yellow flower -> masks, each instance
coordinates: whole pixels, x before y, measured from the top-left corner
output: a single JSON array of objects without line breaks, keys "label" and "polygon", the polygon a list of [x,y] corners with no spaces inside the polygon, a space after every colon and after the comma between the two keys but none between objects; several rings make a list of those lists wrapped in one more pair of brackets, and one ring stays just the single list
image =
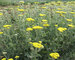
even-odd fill
[{"label": "yellow flower", "polygon": [[43,27],[39,26],[35,26],[31,28],[35,29],[43,29]]},{"label": "yellow flower", "polygon": [[40,45],[42,42],[43,41],[39,41]]},{"label": "yellow flower", "polygon": [[73,24],[68,24],[69,27],[75,27]]},{"label": "yellow flower", "polygon": [[32,44],[32,42],[29,42],[29,44]]},{"label": "yellow flower", "polygon": [[3,13],[0,13],[0,15],[3,15]]},{"label": "yellow flower", "polygon": [[46,9],[46,7],[42,7],[40,8]]},{"label": "yellow flower", "polygon": [[24,3],[24,1],[19,1],[19,3]]},{"label": "yellow flower", "polygon": [[8,60],[13,60],[13,58],[9,58]]},{"label": "yellow flower", "polygon": [[61,56],[58,54],[60,53],[51,53],[49,54],[52,58],[56,59]]},{"label": "yellow flower", "polygon": [[42,22],[47,22],[49,20],[42,20]]},{"label": "yellow flower", "polygon": [[63,10],[61,8],[57,8],[57,10]]},{"label": "yellow flower", "polygon": [[25,10],[23,9],[18,9],[18,11],[22,12],[23,11]]},{"label": "yellow flower", "polygon": [[38,4],[40,2],[35,2],[33,3]]},{"label": "yellow flower", "polygon": [[2,26],[8,29],[12,26],[10,25],[4,25]]},{"label": "yellow flower", "polygon": [[3,32],[0,32],[0,34],[3,34]]},{"label": "yellow flower", "polygon": [[68,29],[66,28],[60,27],[56,30],[60,30],[58,31],[62,32]]},{"label": "yellow flower", "polygon": [[47,27],[51,25],[48,24],[43,24],[43,26]]},{"label": "yellow flower", "polygon": [[66,14],[68,12],[60,11],[56,11],[56,13]]},{"label": "yellow flower", "polygon": [[72,19],[66,19],[67,21],[71,21],[72,23]]},{"label": "yellow flower", "polygon": [[56,25],[53,25],[57,27],[58,27],[57,23]]},{"label": "yellow flower", "polygon": [[30,21],[36,21],[32,18],[28,18],[25,20]]},{"label": "yellow flower", "polygon": [[16,59],[20,58],[18,57],[20,56],[15,56]]},{"label": "yellow flower", "polygon": [[38,14],[41,16],[47,16],[44,14]]},{"label": "yellow flower", "polygon": [[1,60],[6,60],[6,58],[2,58]]},{"label": "yellow flower", "polygon": [[41,43],[33,42],[32,45],[36,48],[44,48],[44,47]]},{"label": "yellow flower", "polygon": [[32,31],[34,29],[30,28],[27,28],[26,31]]},{"label": "yellow flower", "polygon": [[75,12],[70,12],[71,14],[75,14]]}]

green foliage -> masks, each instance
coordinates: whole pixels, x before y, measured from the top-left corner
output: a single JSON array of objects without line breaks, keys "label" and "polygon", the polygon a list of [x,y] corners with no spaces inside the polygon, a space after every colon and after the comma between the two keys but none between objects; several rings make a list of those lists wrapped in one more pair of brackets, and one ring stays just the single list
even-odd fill
[{"label": "green foliage", "polygon": [[[74,60],[75,58],[75,49],[74,45],[75,41],[74,38],[75,40],[75,22],[74,18],[75,20],[75,15],[74,15],[75,13],[71,13],[71,12],[75,12],[74,2],[75,4],[75,2],[71,1],[72,2],[62,2],[58,1],[60,2],[51,2],[40,5],[38,4],[40,3],[35,3],[32,5],[31,3],[27,3],[29,4],[25,6],[23,5],[25,4],[19,3],[18,2],[19,6],[15,6],[10,8],[5,8],[5,9],[0,11],[0,28],[0,32],[3,32],[3,34],[0,34],[0,56],[6,57],[7,59],[12,58],[16,59],[14,57],[18,55],[19,56],[21,57],[17,60],[54,60],[48,55],[53,52],[58,52],[60,54],[60,58],[57,59],[60,60]],[[37,42],[42,41],[42,43],[41,44],[45,47],[43,48],[37,48],[33,46],[33,45],[29,43],[31,42]],[[59,27],[63,27],[67,29],[66,30],[61,32],[62,31],[58,30]],[[33,29],[33,28],[35,26],[40,26],[44,28],[42,29]],[[30,20],[36,20],[34,21],[27,21],[27,18],[33,18]],[[27,31],[27,28],[30,28],[28,27],[32,28],[33,30],[31,31]],[[4,25],[10,25],[10,27],[4,27]],[[72,19],[72,21],[68,21],[65,19]],[[42,24],[49,24],[49,26],[45,26]],[[70,24],[74,25],[74,27],[70,26],[67,25]],[[47,22],[42,22],[42,20],[47,20]],[[2,53],[4,52],[7,52],[7,54]],[[41,13],[43,16],[40,16]],[[2,16],[1,14],[2,12],[3,14]],[[59,12],[62,11],[64,12]],[[44,13],[45,15],[43,15]],[[24,10],[21,10],[22,9]],[[56,25],[58,26],[55,26]]]}]

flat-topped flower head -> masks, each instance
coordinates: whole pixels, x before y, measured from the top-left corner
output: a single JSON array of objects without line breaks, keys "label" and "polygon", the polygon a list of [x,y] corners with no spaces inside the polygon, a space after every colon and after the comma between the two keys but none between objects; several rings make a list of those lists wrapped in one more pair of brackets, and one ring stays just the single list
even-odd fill
[{"label": "flat-topped flower head", "polygon": [[72,22],[72,19],[65,19],[68,21]]},{"label": "flat-topped flower head", "polygon": [[33,29],[29,27],[25,30],[28,31],[32,31]]},{"label": "flat-topped flower head", "polygon": [[3,34],[3,32],[0,32],[0,34]]},{"label": "flat-topped flower head", "polygon": [[59,27],[57,30],[61,32],[65,31],[66,29],[67,31],[67,28]]},{"label": "flat-topped flower head", "polygon": [[3,13],[0,13],[0,15],[3,15]]},{"label": "flat-topped flower head", "polygon": [[24,1],[19,1],[19,3],[24,3]]},{"label": "flat-topped flower head", "polygon": [[2,58],[1,60],[6,60],[6,58]]},{"label": "flat-topped flower head", "polygon": [[40,40],[40,43],[36,42],[30,43],[36,48],[43,48],[45,47],[41,44],[42,42]]},{"label": "flat-topped flower head", "polygon": [[3,27],[9,29],[11,26],[12,25],[3,25]]},{"label": "flat-topped flower head", "polygon": [[68,26],[73,28],[74,26],[75,28],[75,25],[71,24],[68,24]]},{"label": "flat-topped flower head", "polygon": [[23,12],[25,10],[23,9],[17,9],[18,11]]},{"label": "flat-topped flower head", "polygon": [[46,14],[38,14],[42,17],[43,16],[46,16]]},{"label": "flat-topped flower head", "polygon": [[15,56],[16,60],[17,59],[21,56]]},{"label": "flat-topped flower head", "polygon": [[34,26],[31,28],[36,29],[43,29],[43,27],[39,26]]},{"label": "flat-topped flower head", "polygon": [[52,58],[56,59],[61,56],[58,54],[60,53],[51,53],[49,54]]},{"label": "flat-topped flower head", "polygon": [[43,26],[47,27],[51,25],[48,24],[43,24]]},{"label": "flat-topped flower head", "polygon": [[13,58],[9,58],[8,60],[15,60]]},{"label": "flat-topped flower head", "polygon": [[36,21],[32,18],[26,18],[27,21]]}]

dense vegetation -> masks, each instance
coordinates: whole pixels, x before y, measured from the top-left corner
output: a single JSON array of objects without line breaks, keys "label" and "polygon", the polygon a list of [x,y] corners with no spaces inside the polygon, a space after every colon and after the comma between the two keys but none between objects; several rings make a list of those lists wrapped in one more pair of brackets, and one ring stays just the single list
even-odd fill
[{"label": "dense vegetation", "polygon": [[19,5],[15,6],[12,6],[14,7],[7,8],[0,10],[0,59],[4,60],[8,59],[6,60],[56,60],[54,59],[61,60],[74,60],[75,58],[75,32],[74,34],[75,30],[75,1],[66,2],[58,1],[56,2],[54,1],[42,4],[41,4],[38,2],[34,2],[33,4],[29,3],[26,5],[25,6],[23,1],[21,1],[17,3]]}]

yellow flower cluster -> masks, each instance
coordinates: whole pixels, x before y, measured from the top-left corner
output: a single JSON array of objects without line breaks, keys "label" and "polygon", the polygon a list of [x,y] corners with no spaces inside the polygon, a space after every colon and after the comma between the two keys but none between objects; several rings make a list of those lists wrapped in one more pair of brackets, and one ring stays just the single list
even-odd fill
[{"label": "yellow flower cluster", "polygon": [[65,19],[68,21],[72,22],[72,19]]},{"label": "yellow flower cluster", "polygon": [[75,25],[71,24],[68,24],[68,26],[73,28],[74,26],[75,28]]},{"label": "yellow flower cluster", "polygon": [[3,34],[3,32],[0,32],[0,34]]},{"label": "yellow flower cluster", "polygon": [[68,29],[66,28],[60,27],[56,30],[60,30],[58,31],[62,32]]},{"label": "yellow flower cluster", "polygon": [[3,13],[0,13],[0,15],[3,15]]},{"label": "yellow flower cluster", "polygon": [[23,9],[17,9],[18,11],[23,12],[25,10]]},{"label": "yellow flower cluster", "polygon": [[35,26],[31,28],[35,29],[43,29],[43,27],[39,26]]},{"label": "yellow flower cluster", "polygon": [[47,16],[44,14],[38,14],[41,16]]},{"label": "yellow flower cluster", "polygon": [[56,11],[56,13],[60,13],[65,14],[68,12],[60,11]]},{"label": "yellow flower cluster", "polygon": [[13,60],[13,58],[9,58],[8,60]]},{"label": "yellow flower cluster", "polygon": [[51,25],[48,24],[43,24],[43,26],[47,27]]},{"label": "yellow flower cluster", "polygon": [[4,25],[2,26],[8,29],[12,26],[10,25]]},{"label": "yellow flower cluster", "polygon": [[33,42],[29,43],[31,44],[36,48],[44,48],[44,47],[41,43],[43,42],[39,41],[39,43],[37,42]]},{"label": "yellow flower cluster", "polygon": [[32,31],[33,29],[29,27],[29,28],[26,29],[26,31]]},{"label": "yellow flower cluster", "polygon": [[2,58],[1,60],[6,60],[6,58]]},{"label": "yellow flower cluster", "polygon": [[19,1],[19,3],[24,3],[24,1]]},{"label": "yellow flower cluster", "polygon": [[20,56],[15,56],[16,59],[20,58],[18,57]]},{"label": "yellow flower cluster", "polygon": [[30,21],[36,21],[32,18],[28,18],[25,20]]},{"label": "yellow flower cluster", "polygon": [[56,59],[61,56],[58,54],[60,53],[51,53],[49,54],[52,58]]}]

